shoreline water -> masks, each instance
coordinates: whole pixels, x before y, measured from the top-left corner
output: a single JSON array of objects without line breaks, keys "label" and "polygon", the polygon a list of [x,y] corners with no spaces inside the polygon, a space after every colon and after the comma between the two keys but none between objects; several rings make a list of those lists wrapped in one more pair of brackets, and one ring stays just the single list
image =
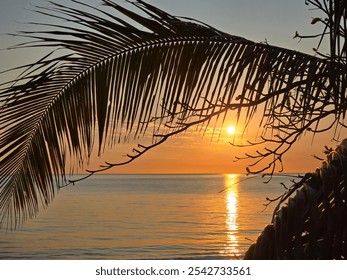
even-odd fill
[{"label": "shoreline water", "polygon": [[262,185],[262,178],[254,178],[244,181],[245,175],[195,174],[174,174],[164,175],[142,174],[138,175],[128,174],[106,174],[93,176],[72,186],[61,189],[58,196],[48,208],[39,212],[36,218],[28,221],[20,228],[15,231],[6,233],[0,231],[0,259],[229,259],[242,258],[245,251],[270,220],[272,213],[270,208],[264,210],[265,197],[274,197],[283,192],[280,185],[281,178],[275,177],[270,185]]}]

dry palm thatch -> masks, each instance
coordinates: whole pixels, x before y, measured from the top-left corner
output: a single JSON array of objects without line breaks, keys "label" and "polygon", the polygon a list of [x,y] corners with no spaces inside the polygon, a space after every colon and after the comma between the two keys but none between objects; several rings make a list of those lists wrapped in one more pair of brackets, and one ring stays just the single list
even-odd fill
[{"label": "dry palm thatch", "polygon": [[[346,33],[346,1],[307,1],[314,5],[322,5],[321,9],[329,14],[329,20],[324,22],[325,27],[332,30],[329,34],[333,49],[332,58],[313,56],[263,43],[256,43],[240,37],[227,34],[205,24],[192,20],[175,17],[142,1],[127,1],[138,10],[127,9],[110,0],[102,0],[103,7],[95,8],[76,0],[72,0],[76,8],[53,3],[48,8],[38,8],[38,12],[56,19],[63,19],[67,24],[39,24],[41,31],[23,32],[13,35],[27,37],[29,42],[17,48],[47,47],[54,49],[38,61],[22,67],[23,72],[17,79],[3,83],[0,90],[0,175],[0,223],[12,228],[37,212],[40,200],[44,206],[52,200],[59,185],[65,180],[66,162],[70,157],[83,167],[95,147],[101,155],[106,147],[114,147],[131,137],[138,137],[151,130],[154,142],[149,146],[139,145],[129,157],[129,162],[172,136],[194,125],[199,125],[203,128],[218,118],[224,120],[228,111],[236,111],[239,118],[243,117],[247,125],[254,117],[258,108],[264,111],[260,123],[264,133],[271,131],[270,136],[264,138],[264,142],[275,144],[273,149],[266,148],[253,156],[257,165],[269,158],[268,162],[256,171],[274,170],[276,163],[282,164],[282,156],[306,130],[317,132],[342,124],[346,110],[346,45],[343,40]],[[334,119],[325,128],[320,120],[333,115]],[[91,171],[90,174],[113,167],[113,163],[106,163],[99,170]]]},{"label": "dry palm thatch", "polygon": [[280,203],[288,202],[279,209],[275,209],[273,223],[267,226],[258,238],[255,244],[251,245],[245,255],[245,259],[347,259],[347,193],[346,189],[347,175],[347,138],[336,149],[329,152],[327,160],[323,162],[322,166],[313,173],[308,173],[300,182],[293,186],[296,193],[294,197],[290,197],[288,200],[283,198]]}]

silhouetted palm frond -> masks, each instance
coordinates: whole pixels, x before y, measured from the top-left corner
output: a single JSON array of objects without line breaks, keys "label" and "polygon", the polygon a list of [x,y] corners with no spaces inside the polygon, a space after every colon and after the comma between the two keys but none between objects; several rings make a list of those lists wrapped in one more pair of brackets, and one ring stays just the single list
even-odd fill
[{"label": "silhouetted palm frond", "polygon": [[[109,0],[101,0],[104,7],[94,8],[75,0],[79,8],[66,7],[56,3],[47,8],[39,8],[39,12],[57,19],[64,19],[69,25],[40,24],[50,31],[23,32],[18,35],[33,39],[27,44],[17,46],[23,48],[48,46],[57,49],[33,64],[23,66],[23,73],[15,80],[4,83],[0,93],[1,111],[0,217],[2,222],[12,227],[36,213],[41,200],[46,206],[54,196],[56,188],[64,177],[67,157],[73,156],[81,164],[87,161],[94,146],[102,153],[106,145],[112,146],[122,141],[132,134],[136,137],[145,133],[153,122],[165,133],[180,131],[192,123],[211,122],[211,117],[224,116],[228,110],[237,110],[239,117],[244,111],[247,123],[253,117],[258,107],[264,110],[263,122],[264,128],[271,127],[283,133],[288,128],[300,132],[317,124],[323,116],[335,114],[337,121],[345,114],[346,64],[340,61],[331,61],[289,50],[251,41],[224,33],[202,23],[172,16],[142,1],[129,2],[137,8],[137,12],[125,8]],[[275,141],[290,142],[283,135]],[[331,82],[332,68],[338,81]],[[52,174],[62,174],[61,178]]]}]

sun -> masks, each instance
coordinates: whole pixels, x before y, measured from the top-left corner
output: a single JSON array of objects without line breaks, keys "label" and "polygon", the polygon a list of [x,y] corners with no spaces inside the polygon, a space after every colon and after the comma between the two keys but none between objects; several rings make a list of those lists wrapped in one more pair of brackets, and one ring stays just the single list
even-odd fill
[{"label": "sun", "polygon": [[231,135],[235,134],[236,130],[235,126],[228,126],[227,128],[227,132],[230,136]]}]

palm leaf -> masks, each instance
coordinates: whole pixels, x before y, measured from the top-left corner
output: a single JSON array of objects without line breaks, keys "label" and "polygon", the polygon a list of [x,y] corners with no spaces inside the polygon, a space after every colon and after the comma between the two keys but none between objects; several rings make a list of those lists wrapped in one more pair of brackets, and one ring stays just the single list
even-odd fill
[{"label": "palm leaf", "polygon": [[[287,125],[306,127],[315,122],[317,113],[323,112],[328,108],[339,118],[346,110],[340,106],[342,95],[329,94],[331,86],[329,73],[331,66],[326,60],[289,50],[250,41],[240,37],[227,34],[199,22],[175,17],[142,1],[131,2],[139,11],[135,12],[108,0],[102,0],[104,7],[94,8],[74,0],[81,8],[73,8],[54,3],[49,8],[38,8],[38,12],[56,19],[64,19],[69,25],[49,24],[40,24],[42,31],[16,34],[28,38],[29,42],[16,48],[49,47],[60,51],[53,51],[39,61],[22,67],[23,72],[16,80],[3,83],[0,95],[1,109],[0,123],[1,127],[0,204],[1,223],[13,228],[38,211],[40,202],[46,206],[55,195],[56,189],[64,180],[67,158],[72,157],[82,166],[88,159],[95,145],[101,155],[106,146],[112,147],[130,136],[139,137],[155,125],[157,134],[168,135],[180,132],[192,124],[210,123],[213,117],[224,116],[230,110],[237,110],[239,116],[245,111],[246,121],[252,119],[258,106],[263,106],[264,112],[263,123],[279,122],[285,112],[287,122],[280,123],[278,130]],[[343,71],[343,64],[335,63],[334,70],[338,77]],[[346,83],[340,89],[345,93]]]}]

